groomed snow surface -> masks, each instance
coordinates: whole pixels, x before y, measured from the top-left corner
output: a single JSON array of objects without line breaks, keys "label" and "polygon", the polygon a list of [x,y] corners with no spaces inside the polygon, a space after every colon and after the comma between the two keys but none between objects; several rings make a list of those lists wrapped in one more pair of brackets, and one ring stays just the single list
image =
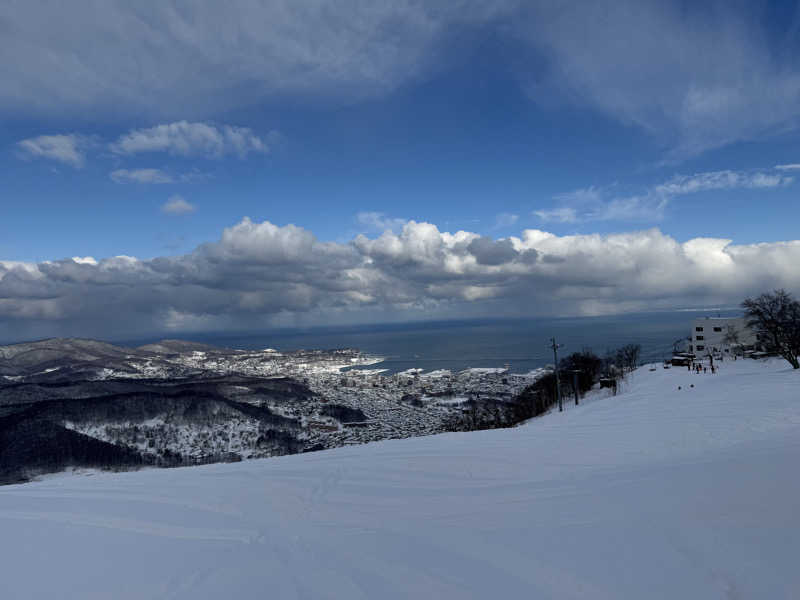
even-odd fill
[{"label": "groomed snow surface", "polygon": [[800,374],[781,361],[760,361],[723,362],[719,374],[696,375],[679,368],[636,371],[619,397],[593,396],[584,404],[513,429],[389,441],[302,455],[192,468],[52,477],[36,483],[0,488],[0,598],[187,598],[398,598],[779,599],[800,598]]}]

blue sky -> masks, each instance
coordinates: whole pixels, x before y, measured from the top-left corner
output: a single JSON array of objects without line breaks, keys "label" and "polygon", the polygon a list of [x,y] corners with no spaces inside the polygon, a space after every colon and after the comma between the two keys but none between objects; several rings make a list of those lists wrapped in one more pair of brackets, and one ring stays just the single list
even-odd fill
[{"label": "blue sky", "polygon": [[[664,307],[732,300],[753,288],[650,289],[628,305],[605,288],[511,265],[528,249],[546,255],[530,231],[546,231],[562,241],[548,251],[583,272],[587,247],[624,245],[639,262],[638,239],[662,236],[706,275],[720,244],[708,243],[701,261],[686,244],[697,238],[723,240],[744,254],[766,242],[770,251],[790,252],[775,264],[794,261],[795,246],[773,244],[797,239],[800,162],[800,68],[796,63],[799,15],[795,5],[772,3],[610,3],[446,2],[320,2],[235,2],[225,9],[180,2],[54,6],[34,2],[0,8],[0,50],[7,58],[0,86],[2,207],[0,257],[7,276],[5,318],[16,327],[79,329],[92,321],[91,314],[66,310],[59,302],[92,292],[93,275],[42,274],[40,266],[88,256],[82,268],[119,273],[104,262],[121,255],[135,258],[137,272],[219,251],[227,260],[241,260],[244,217],[266,238],[248,261],[264,260],[276,239],[310,235],[320,256],[354,251],[359,257],[332,269],[360,286],[345,300],[291,276],[285,284],[313,288],[275,305],[230,281],[193,282],[212,294],[227,288],[243,295],[225,307],[217,300],[195,307],[173,299],[187,292],[185,278],[168,282],[176,288],[142,313],[148,327],[224,327],[246,323],[441,317],[520,312],[523,289],[561,292],[568,314],[640,310],[657,296]],[[388,299],[363,282],[409,280],[379,260],[387,257],[426,266],[415,288]],[[515,252],[500,284],[501,266],[464,250],[475,236]],[[788,270],[778,270],[757,284],[794,288],[798,279]],[[427,270],[430,241],[414,242],[422,230],[436,237],[440,273]],[[611,287],[627,289],[634,281],[622,275]],[[29,290],[21,265],[42,290]],[[302,255],[282,257],[286,272]],[[743,276],[716,270],[713,277]]]}]

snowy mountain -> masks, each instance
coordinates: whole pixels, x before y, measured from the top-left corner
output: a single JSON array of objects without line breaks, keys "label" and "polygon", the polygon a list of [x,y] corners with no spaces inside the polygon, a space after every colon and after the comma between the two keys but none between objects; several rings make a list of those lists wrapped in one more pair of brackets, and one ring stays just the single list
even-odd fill
[{"label": "snowy mountain", "polygon": [[694,374],[685,369],[641,368],[632,374],[618,397],[597,391],[580,406],[550,414],[513,429],[443,434],[270,459],[178,469],[54,476],[32,484],[0,487],[0,592],[7,598],[246,598],[267,596],[278,598],[580,598],[595,599],[756,598],[787,599],[800,597],[800,572],[795,566],[800,547],[800,478],[800,375],[782,361],[741,361],[721,363],[718,374]]}]

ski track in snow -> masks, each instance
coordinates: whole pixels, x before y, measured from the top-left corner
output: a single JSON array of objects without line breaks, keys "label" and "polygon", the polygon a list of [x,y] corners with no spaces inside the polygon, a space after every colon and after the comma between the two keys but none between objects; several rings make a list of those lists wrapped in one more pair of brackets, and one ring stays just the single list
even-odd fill
[{"label": "ski track in snow", "polygon": [[626,598],[800,598],[800,571],[795,567],[800,545],[800,477],[800,375],[775,360],[725,362],[717,375],[696,375],[679,368],[636,371],[617,397],[594,391],[576,408],[569,399],[564,413],[553,413],[513,429],[394,440],[303,455],[188,468],[50,478],[26,485],[0,487],[0,598],[251,598],[480,598],[513,597],[611,599]]}]

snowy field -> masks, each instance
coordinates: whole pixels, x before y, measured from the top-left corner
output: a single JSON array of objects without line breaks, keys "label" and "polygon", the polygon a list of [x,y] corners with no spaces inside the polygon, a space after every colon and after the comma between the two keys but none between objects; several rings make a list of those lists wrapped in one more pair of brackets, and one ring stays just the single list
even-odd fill
[{"label": "snowy field", "polygon": [[800,598],[800,372],[792,372],[785,362],[726,361],[718,375],[694,375],[683,369],[639,369],[618,397],[593,396],[584,404],[513,429],[389,441],[311,454],[199,467],[117,474],[101,473],[52,477],[36,483],[0,488],[0,598],[144,599],[149,598],[405,598],[767,599]]}]

